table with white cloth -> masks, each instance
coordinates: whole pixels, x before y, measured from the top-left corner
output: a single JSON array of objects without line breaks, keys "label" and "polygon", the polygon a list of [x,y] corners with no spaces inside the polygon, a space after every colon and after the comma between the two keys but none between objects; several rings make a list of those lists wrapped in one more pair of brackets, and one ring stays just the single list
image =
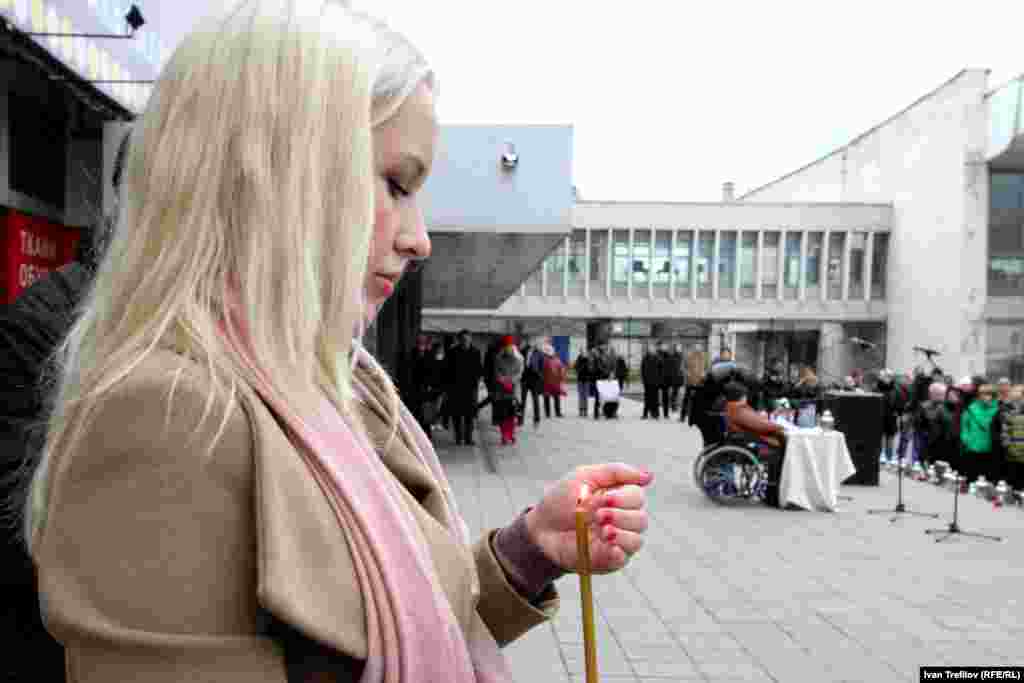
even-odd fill
[{"label": "table with white cloth", "polygon": [[779,485],[779,504],[783,509],[789,504],[808,510],[836,511],[841,483],[857,471],[848,451],[844,433],[833,430],[791,428],[786,431],[787,444]]}]

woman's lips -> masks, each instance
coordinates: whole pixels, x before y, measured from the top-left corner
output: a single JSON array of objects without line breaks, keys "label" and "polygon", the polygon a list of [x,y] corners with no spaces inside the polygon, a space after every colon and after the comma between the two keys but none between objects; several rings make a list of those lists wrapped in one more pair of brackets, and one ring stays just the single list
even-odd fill
[{"label": "woman's lips", "polygon": [[384,296],[389,296],[394,292],[395,286],[395,282],[389,277],[377,274],[375,279]]}]

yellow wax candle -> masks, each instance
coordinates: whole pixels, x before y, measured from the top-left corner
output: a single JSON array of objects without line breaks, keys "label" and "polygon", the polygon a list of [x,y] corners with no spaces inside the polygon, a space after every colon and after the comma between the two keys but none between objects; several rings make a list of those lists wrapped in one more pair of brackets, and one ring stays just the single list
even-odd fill
[{"label": "yellow wax candle", "polygon": [[588,488],[585,483],[581,489],[575,516],[578,554],[578,574],[580,578],[584,639],[586,683],[597,683],[597,663],[590,562],[589,539],[586,514],[583,503],[588,494]]}]

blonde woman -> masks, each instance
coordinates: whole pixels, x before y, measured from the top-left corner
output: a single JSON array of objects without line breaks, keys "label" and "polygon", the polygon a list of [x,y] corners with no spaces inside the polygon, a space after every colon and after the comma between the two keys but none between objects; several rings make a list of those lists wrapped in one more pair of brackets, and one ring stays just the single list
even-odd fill
[{"label": "blonde woman", "polygon": [[429,255],[430,244],[417,201],[432,162],[437,131],[434,77],[415,48],[387,28],[328,1],[250,0],[205,20],[174,52],[132,136],[117,232],[84,308],[62,351],[61,383],[43,457],[32,483],[25,525],[48,629],[65,645],[68,677],[74,683],[134,681],[467,683],[510,680],[500,647],[551,616],[559,601],[551,581],[576,566],[573,513],[583,482],[589,482],[593,565],[600,572],[618,571],[641,546],[647,523],[643,492],[652,475],[622,464],[586,466],[570,474],[512,523],[472,545],[432,446],[358,337],[410,264]]}]

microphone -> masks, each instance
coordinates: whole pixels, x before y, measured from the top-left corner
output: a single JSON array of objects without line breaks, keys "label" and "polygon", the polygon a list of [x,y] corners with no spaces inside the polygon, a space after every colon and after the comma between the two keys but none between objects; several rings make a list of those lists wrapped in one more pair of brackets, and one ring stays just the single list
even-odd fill
[{"label": "microphone", "polygon": [[941,356],[942,354],[936,350],[924,347],[914,346],[913,350],[924,354],[930,356]]},{"label": "microphone", "polygon": [[856,337],[851,337],[847,340],[863,348],[872,349],[876,348],[876,344],[860,338]]}]

